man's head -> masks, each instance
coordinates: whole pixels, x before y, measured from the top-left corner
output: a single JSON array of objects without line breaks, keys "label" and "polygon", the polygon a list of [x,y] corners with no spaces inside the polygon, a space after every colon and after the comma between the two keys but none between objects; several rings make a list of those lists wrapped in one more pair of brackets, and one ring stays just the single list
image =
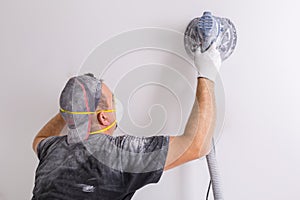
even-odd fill
[{"label": "man's head", "polygon": [[72,77],[67,83],[62,92],[60,97],[60,101],[61,113],[67,124],[69,129],[69,133],[68,137],[79,137],[81,140],[89,135],[88,134],[102,129],[109,128],[108,130],[103,131],[103,133],[112,134],[117,125],[115,123],[110,129],[109,127],[116,119],[114,100],[113,94],[103,81],[98,79],[91,74],[86,74],[80,76]]},{"label": "man's head", "polygon": [[[97,120],[95,121],[94,125],[100,125],[102,130],[104,128],[105,128],[112,124],[116,119],[116,113],[115,111],[111,112],[109,111],[115,110],[115,100],[114,95],[105,83],[104,84],[102,79],[101,81],[100,79],[102,87],[101,90],[101,95],[96,111],[100,111],[95,116]],[[111,134],[112,134],[115,129],[116,129],[117,125],[115,125],[110,129],[109,129],[104,133]]]}]

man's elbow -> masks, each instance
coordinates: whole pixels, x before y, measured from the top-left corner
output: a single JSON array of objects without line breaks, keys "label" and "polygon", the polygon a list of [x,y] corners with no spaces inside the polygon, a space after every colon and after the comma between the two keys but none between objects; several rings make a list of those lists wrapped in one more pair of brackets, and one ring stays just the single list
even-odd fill
[{"label": "man's elbow", "polygon": [[195,159],[199,159],[209,154],[210,150],[211,150],[210,147],[210,142],[209,144],[201,145],[199,148],[199,145],[195,146],[193,151],[195,152],[194,155],[195,155]]},{"label": "man's elbow", "polygon": [[197,157],[200,158],[205,156],[209,154],[211,150],[212,144],[212,131],[208,133],[206,133],[204,138],[202,137],[201,139],[195,140],[194,139],[193,145],[194,151],[198,152],[197,153]]}]

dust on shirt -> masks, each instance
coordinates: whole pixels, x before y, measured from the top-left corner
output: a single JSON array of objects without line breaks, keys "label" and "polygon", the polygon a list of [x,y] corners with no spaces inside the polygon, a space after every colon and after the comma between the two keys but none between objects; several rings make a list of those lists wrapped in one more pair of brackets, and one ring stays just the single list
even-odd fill
[{"label": "dust on shirt", "polygon": [[167,155],[169,143],[169,136],[138,137],[126,135],[115,137],[104,134],[99,134],[95,135],[91,135],[88,140],[73,144],[68,144],[67,140],[67,136],[55,136],[47,138],[40,142],[37,149],[39,164],[36,170],[35,185],[32,200],[54,199],[73,200],[79,199],[82,200],[86,199],[89,200],[97,199],[106,200],[129,200],[134,195],[135,191],[150,183],[157,183],[162,175]]}]

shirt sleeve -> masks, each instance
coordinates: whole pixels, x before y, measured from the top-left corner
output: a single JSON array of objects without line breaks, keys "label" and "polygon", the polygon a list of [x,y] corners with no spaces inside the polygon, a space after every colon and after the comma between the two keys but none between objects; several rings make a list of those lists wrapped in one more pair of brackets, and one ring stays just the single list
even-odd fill
[{"label": "shirt sleeve", "polygon": [[46,153],[50,147],[56,140],[57,137],[55,136],[50,136],[52,137],[48,137],[40,141],[37,147],[37,155],[40,161],[44,156],[45,158]]},{"label": "shirt sleeve", "polygon": [[164,168],[165,163],[168,149],[169,141],[169,136],[165,136],[139,137],[127,135],[123,136],[120,136],[116,138],[115,142],[119,150],[126,156],[123,160],[123,164],[125,164],[129,171],[132,168],[131,172],[145,172],[159,170]]},{"label": "shirt sleeve", "polygon": [[126,135],[127,136],[121,136],[116,138],[116,143],[119,149],[123,151],[127,152],[126,156],[123,160],[123,168],[130,173],[125,174],[130,177],[130,184],[132,189],[136,190],[148,184],[153,183],[157,183],[160,179],[162,175],[166,160],[168,150],[169,142],[169,136],[162,136],[142,137],[138,137]]}]

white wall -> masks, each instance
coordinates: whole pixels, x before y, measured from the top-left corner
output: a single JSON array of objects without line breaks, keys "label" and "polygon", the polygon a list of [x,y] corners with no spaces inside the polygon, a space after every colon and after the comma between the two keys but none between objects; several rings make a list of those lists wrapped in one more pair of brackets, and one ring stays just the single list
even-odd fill
[{"label": "white wall", "polygon": [[[158,27],[171,29],[183,32],[187,24],[193,17],[201,15],[204,10],[210,10],[220,16],[227,16],[234,22],[238,30],[238,45],[232,57],[224,63],[221,72],[226,99],[225,105],[226,117],[221,138],[217,145],[219,163],[222,176],[226,199],[261,200],[270,199],[275,200],[300,198],[297,188],[300,177],[299,140],[300,82],[298,78],[300,71],[298,60],[299,33],[298,22],[300,15],[298,11],[299,3],[291,0],[281,1],[254,0],[250,1],[196,1],[192,0],[178,1],[170,0],[160,1],[156,0],[148,1],[131,0],[125,1],[76,1],[72,0],[32,1],[1,0],[0,5],[0,50],[1,82],[0,86],[1,96],[1,128],[0,153],[1,162],[0,181],[0,200],[21,199],[30,199],[33,186],[35,168],[38,162],[31,148],[32,139],[45,122],[58,111],[58,96],[67,79],[78,72],[82,63],[96,46],[112,36],[127,30],[144,27]],[[148,186],[136,193],[135,199],[187,199],[191,200],[204,199],[208,178],[205,160],[195,161],[165,173],[159,184]],[[161,131],[167,133],[180,132],[183,127],[178,126],[178,122],[184,122],[188,115],[188,110],[181,114],[182,119],[171,117]],[[190,83],[194,87],[195,83],[192,69],[180,69],[180,65],[168,58],[167,64],[174,64],[174,68],[188,78],[184,84]],[[129,55],[122,64],[134,63],[139,54],[140,61],[154,57],[156,52],[145,52]],[[137,103],[146,98],[150,103],[149,94],[158,95],[154,92],[163,92],[158,89],[148,93],[141,91],[136,97]],[[135,116],[142,116],[137,123],[146,124],[150,120],[142,112],[134,111]],[[182,93],[184,106],[191,107],[192,95]],[[118,80],[117,62],[114,69],[105,79]],[[171,110],[174,106],[174,112],[168,116],[178,116],[177,104],[170,100]],[[108,84],[114,89],[114,82],[107,80]],[[163,53],[155,58],[163,59]],[[156,115],[156,110],[152,110],[152,117]],[[181,83],[173,86],[178,89]]]}]

